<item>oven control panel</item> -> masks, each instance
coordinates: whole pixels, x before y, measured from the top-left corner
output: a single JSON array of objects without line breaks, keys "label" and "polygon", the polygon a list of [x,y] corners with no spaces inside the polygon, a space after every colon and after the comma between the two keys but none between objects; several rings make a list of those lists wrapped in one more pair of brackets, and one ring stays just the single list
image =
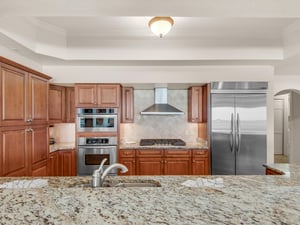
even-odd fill
[{"label": "oven control panel", "polygon": [[117,145],[117,137],[79,137],[78,140],[78,144],[79,146],[90,145],[95,145],[99,146],[104,145]]}]

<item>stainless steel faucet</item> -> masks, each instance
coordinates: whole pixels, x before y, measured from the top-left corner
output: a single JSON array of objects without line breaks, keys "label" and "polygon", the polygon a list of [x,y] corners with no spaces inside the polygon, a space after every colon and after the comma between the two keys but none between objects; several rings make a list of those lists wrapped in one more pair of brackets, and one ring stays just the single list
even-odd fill
[{"label": "stainless steel faucet", "polygon": [[117,168],[121,169],[121,173],[124,173],[128,171],[128,168],[124,165],[119,163],[115,163],[111,165],[103,172],[103,166],[107,159],[103,159],[98,169],[93,172],[92,178],[93,178],[92,182],[92,186],[95,187],[102,187],[104,183],[104,181],[107,176],[112,169]]}]

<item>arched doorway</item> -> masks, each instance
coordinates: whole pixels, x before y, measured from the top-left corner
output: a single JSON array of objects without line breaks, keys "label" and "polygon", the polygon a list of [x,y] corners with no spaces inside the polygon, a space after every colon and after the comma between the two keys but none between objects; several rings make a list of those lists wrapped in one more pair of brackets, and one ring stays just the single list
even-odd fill
[{"label": "arched doorway", "polygon": [[300,151],[299,147],[300,143],[300,90],[294,89],[286,89],[280,91],[274,95],[274,158],[274,163],[300,163]]}]

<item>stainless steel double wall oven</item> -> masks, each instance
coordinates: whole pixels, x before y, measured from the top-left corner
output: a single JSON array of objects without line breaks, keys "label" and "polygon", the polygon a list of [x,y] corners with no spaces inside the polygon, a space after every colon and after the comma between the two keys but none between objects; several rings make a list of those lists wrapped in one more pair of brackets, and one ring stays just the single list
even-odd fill
[{"label": "stainless steel double wall oven", "polygon": [[[110,165],[117,162],[117,150],[118,140],[117,136],[118,126],[118,109],[114,108],[77,108],[77,119],[76,124],[78,137],[77,138],[77,167],[78,175],[91,175],[95,169],[98,169],[101,162],[104,158],[107,158],[107,162],[105,163],[104,168],[105,169]],[[118,172],[116,170],[112,170],[110,174],[114,175]]]}]

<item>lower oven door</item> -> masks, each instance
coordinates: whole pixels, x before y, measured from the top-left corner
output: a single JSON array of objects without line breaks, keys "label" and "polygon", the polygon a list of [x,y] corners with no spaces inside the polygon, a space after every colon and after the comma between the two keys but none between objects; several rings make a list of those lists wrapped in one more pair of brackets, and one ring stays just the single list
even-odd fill
[{"label": "lower oven door", "polygon": [[[92,175],[94,170],[98,169],[101,162],[104,158],[107,158],[107,160],[103,167],[105,169],[104,170],[109,166],[117,162],[117,150],[116,146],[78,146],[77,157],[77,167],[78,175]],[[116,175],[118,170],[114,169],[113,168],[110,173],[112,175]]]}]

